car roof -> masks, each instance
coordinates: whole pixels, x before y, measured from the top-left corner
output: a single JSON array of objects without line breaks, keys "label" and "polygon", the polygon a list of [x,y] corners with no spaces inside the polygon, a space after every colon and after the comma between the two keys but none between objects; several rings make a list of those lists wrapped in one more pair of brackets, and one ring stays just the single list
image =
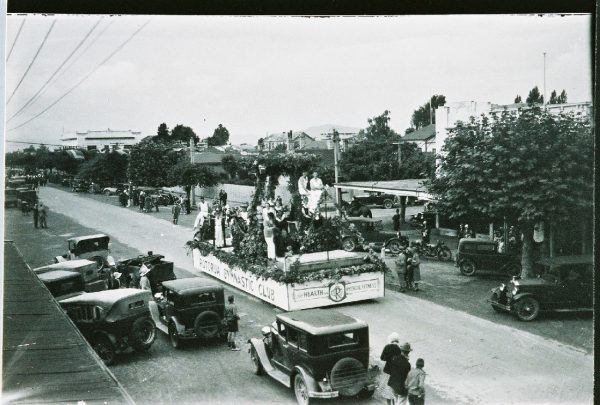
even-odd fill
[{"label": "car roof", "polygon": [[184,278],[162,282],[162,286],[179,294],[188,295],[208,291],[212,291],[216,288],[222,289],[223,287],[220,283],[201,277],[192,277],[188,278]]},{"label": "car roof", "polygon": [[150,300],[151,296],[151,292],[147,290],[128,288],[120,289],[105,290],[96,292],[92,292],[61,300],[61,304],[66,304],[77,303],[95,305],[112,305],[123,299],[138,296],[142,298],[146,295]]},{"label": "car roof", "polygon": [[68,241],[72,241],[77,243],[80,241],[85,240],[98,239],[105,238],[109,238],[108,235],[104,234],[93,234],[95,235],[90,235],[75,237],[68,239]]},{"label": "car roof", "polygon": [[383,221],[380,219],[369,218],[361,217],[350,217],[349,219],[348,217],[348,221],[354,223],[360,222],[363,223],[379,223]]},{"label": "car roof", "polygon": [[97,263],[86,259],[79,259],[75,260],[70,260],[52,264],[36,268],[32,270],[37,273],[48,269],[67,270],[72,269],[76,269],[82,267],[88,266],[91,264],[95,264]]},{"label": "car roof", "polygon": [[538,260],[537,263],[544,265],[548,265],[550,266],[554,265],[577,264],[593,264],[593,255],[573,255],[569,256],[562,256],[548,257]]},{"label": "car roof", "polygon": [[80,273],[72,271],[62,270],[55,270],[47,272],[38,274],[39,279],[45,282],[59,281],[60,280],[76,277],[81,277]]},{"label": "car roof", "polygon": [[310,309],[308,310],[295,311],[276,315],[277,318],[285,323],[307,332],[312,335],[321,335],[342,332],[361,328],[368,327],[367,323],[350,316],[345,315],[332,309]]}]

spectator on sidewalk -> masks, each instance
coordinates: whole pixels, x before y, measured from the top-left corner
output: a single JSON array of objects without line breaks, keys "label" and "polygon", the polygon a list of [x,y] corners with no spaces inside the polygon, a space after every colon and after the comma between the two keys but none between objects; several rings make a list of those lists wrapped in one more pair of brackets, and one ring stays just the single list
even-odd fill
[{"label": "spectator on sidewalk", "polygon": [[422,230],[422,244],[424,245],[429,243],[430,241],[430,231],[431,231],[427,223],[427,221],[423,221]]},{"label": "spectator on sidewalk", "polygon": [[48,209],[44,204],[40,202],[38,206],[39,224],[41,228],[47,228],[47,224],[46,219],[47,219]]},{"label": "spectator on sidewalk", "polygon": [[394,405],[395,394],[394,390],[388,384],[390,377],[390,373],[392,365],[392,361],[394,361],[396,357],[402,355],[399,346],[399,337],[398,333],[394,332],[388,336],[388,344],[384,348],[381,354],[380,359],[385,362],[383,369],[383,373],[388,374],[385,378],[385,385],[382,392],[382,396],[386,399],[388,405]]},{"label": "spectator on sidewalk", "polygon": [[418,285],[421,280],[420,267],[420,261],[419,256],[417,252],[413,250],[410,258],[407,262],[409,277],[408,283],[410,288],[414,291],[419,291]]},{"label": "spectator on sidewalk", "polygon": [[407,268],[407,255],[404,249],[400,251],[400,252],[395,262],[396,266],[396,270],[400,286],[400,292],[404,292],[408,289],[408,285],[406,276]]},{"label": "spectator on sidewalk", "polygon": [[390,374],[388,385],[393,389],[396,396],[394,403],[396,405],[406,405],[408,396],[408,392],[405,384],[407,376],[411,368],[411,366],[408,359],[411,348],[409,343],[406,343],[400,346],[401,355],[395,356],[392,360],[389,368]]},{"label": "spectator on sidewalk", "polygon": [[144,191],[141,191],[139,194],[139,210],[142,211],[143,211],[145,207],[146,195]]},{"label": "spectator on sidewalk", "polygon": [[416,368],[409,371],[407,376],[405,385],[408,392],[408,401],[409,405],[424,405],[425,401],[425,380],[426,374],[423,369],[424,365],[424,360],[420,358],[416,362]]},{"label": "spectator on sidewalk", "polygon": [[224,317],[226,321],[228,333],[227,339],[230,350],[235,351],[240,351],[240,349],[236,346],[235,339],[237,333],[239,329],[238,322],[239,318],[237,307],[234,302],[234,296],[230,295],[228,298],[228,302],[225,307]]},{"label": "spectator on sidewalk", "polygon": [[224,207],[227,203],[227,194],[222,188],[219,193],[219,197],[220,205]]},{"label": "spectator on sidewalk", "polygon": [[172,208],[172,218],[173,224],[177,225],[178,223],[178,219],[181,212],[181,206],[179,203],[175,203]]},{"label": "spectator on sidewalk", "polygon": [[152,211],[152,207],[153,203],[152,199],[150,196],[146,196],[144,202],[144,207],[143,212],[145,212],[147,213]]},{"label": "spectator on sidewalk", "polygon": [[400,229],[400,213],[399,209],[396,209],[396,213],[394,214],[392,218],[393,226],[394,231],[398,232]]},{"label": "spectator on sidewalk", "polygon": [[38,226],[38,218],[39,214],[38,205],[36,202],[33,206],[32,210],[33,216],[34,226],[37,230]]}]

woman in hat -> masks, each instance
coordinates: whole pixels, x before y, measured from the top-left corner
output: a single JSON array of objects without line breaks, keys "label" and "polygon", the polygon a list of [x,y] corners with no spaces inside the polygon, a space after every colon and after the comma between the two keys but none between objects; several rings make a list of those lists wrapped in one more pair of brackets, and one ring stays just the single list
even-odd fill
[{"label": "woman in hat", "polygon": [[411,369],[411,366],[408,359],[411,348],[409,343],[405,343],[399,347],[401,354],[393,358],[390,364],[389,371],[390,376],[388,382],[388,386],[392,388],[395,394],[395,405],[403,405],[407,404],[408,392],[405,385],[406,378]]},{"label": "woman in hat", "polygon": [[[400,349],[398,345],[399,343],[399,335],[395,332],[394,332],[388,336],[388,344],[384,348],[381,354],[380,359],[385,362],[383,370],[384,373],[389,375],[390,373],[391,363],[395,357],[402,355]],[[388,405],[394,405],[395,394],[392,388],[388,384],[389,376],[385,378],[385,384],[383,390],[381,394],[386,400]]]}]

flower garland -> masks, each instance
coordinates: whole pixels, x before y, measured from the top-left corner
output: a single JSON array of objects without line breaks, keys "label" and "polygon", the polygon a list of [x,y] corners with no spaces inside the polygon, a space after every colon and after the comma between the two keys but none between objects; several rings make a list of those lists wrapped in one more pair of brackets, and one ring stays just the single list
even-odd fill
[{"label": "flower garland", "polygon": [[186,242],[186,246],[189,250],[198,249],[203,256],[212,255],[218,260],[226,264],[231,268],[236,267],[249,272],[262,279],[271,279],[278,282],[289,284],[299,284],[311,281],[321,281],[325,279],[338,280],[344,276],[375,272],[380,272],[387,273],[390,271],[385,262],[378,257],[373,255],[366,256],[363,264],[345,267],[338,267],[310,272],[303,272],[299,271],[298,261],[290,266],[287,272],[279,268],[272,262],[265,258],[261,258],[253,263],[249,263],[247,259],[240,258],[233,254],[215,248],[211,245],[207,243],[194,240]]}]

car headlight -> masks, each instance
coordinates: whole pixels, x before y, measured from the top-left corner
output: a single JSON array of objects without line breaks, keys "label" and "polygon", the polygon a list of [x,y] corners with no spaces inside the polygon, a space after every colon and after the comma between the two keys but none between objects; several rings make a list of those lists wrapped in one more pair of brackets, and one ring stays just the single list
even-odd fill
[{"label": "car headlight", "polygon": [[505,286],[506,287],[504,283],[502,283],[499,287],[499,291],[501,291],[501,292],[505,290]]}]

